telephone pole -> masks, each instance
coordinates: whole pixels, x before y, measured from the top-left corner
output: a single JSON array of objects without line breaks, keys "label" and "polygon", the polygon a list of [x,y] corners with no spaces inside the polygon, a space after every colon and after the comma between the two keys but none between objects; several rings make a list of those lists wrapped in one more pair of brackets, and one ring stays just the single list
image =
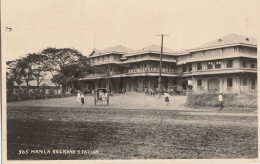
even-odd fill
[{"label": "telephone pole", "polygon": [[170,35],[166,35],[162,34],[163,35],[158,35],[162,37],[161,40],[161,46],[160,61],[159,73],[158,84],[158,94],[160,98],[161,90],[161,77],[162,63],[163,49],[163,38],[164,36],[168,36]]},{"label": "telephone pole", "polygon": [[110,92],[110,69],[109,58],[109,54],[108,56],[108,60],[107,73],[107,81],[108,79],[107,84],[108,82],[107,86],[108,84],[108,92]]}]

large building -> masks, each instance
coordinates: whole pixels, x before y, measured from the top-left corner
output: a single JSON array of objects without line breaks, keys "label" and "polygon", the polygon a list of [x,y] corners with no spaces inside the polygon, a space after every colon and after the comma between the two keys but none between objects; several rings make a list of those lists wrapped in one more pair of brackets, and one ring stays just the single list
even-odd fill
[{"label": "large building", "polygon": [[[195,92],[214,91],[218,91],[235,93],[254,92],[257,90],[257,45],[255,38],[243,36],[235,34],[230,34],[223,37],[193,49],[178,51],[163,47],[162,70],[162,89],[166,89],[171,88],[181,92],[189,88]],[[98,70],[105,70],[102,72],[90,74],[87,77],[80,79],[81,89],[86,90],[90,90],[102,87],[108,88],[112,91],[116,92],[121,90],[132,91],[142,91],[146,88],[158,88],[158,83],[161,47],[157,45],[152,45],[138,50],[134,50],[120,45],[103,50],[93,50],[88,58],[92,67]]]}]

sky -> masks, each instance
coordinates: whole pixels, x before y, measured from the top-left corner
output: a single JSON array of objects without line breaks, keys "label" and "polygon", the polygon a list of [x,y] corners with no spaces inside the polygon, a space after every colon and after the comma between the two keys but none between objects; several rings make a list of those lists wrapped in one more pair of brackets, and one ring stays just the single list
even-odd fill
[{"label": "sky", "polygon": [[[164,46],[176,50],[182,50],[196,47],[231,33],[239,34],[254,37],[259,36],[260,28],[260,0],[157,0],[79,0],[75,1],[71,0],[2,0],[2,25],[1,29],[2,35],[3,59],[8,60],[13,60],[30,53],[39,52],[45,48],[49,47],[64,48],[74,48],[80,51],[84,55],[88,56],[94,48],[99,49],[104,49],[113,46],[122,45],[136,50],[151,45],[161,45],[161,38],[156,35],[165,34],[169,34],[164,39]],[[4,27],[11,27],[13,31],[6,31]]]}]

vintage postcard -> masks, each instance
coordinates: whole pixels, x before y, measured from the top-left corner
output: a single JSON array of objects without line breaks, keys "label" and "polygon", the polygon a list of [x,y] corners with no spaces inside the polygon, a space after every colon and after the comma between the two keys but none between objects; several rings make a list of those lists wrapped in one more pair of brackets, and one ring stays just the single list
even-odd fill
[{"label": "vintage postcard", "polygon": [[173,163],[217,163],[221,162],[232,163],[259,163],[258,134],[258,52],[260,25],[260,1],[254,0],[245,1],[241,0],[232,1],[216,0],[209,1],[203,0],[164,0],[160,1],[152,0],[80,0],[76,1],[64,0],[1,0],[1,42],[2,114],[2,163],[9,163],[62,163],[66,162],[85,163]]}]

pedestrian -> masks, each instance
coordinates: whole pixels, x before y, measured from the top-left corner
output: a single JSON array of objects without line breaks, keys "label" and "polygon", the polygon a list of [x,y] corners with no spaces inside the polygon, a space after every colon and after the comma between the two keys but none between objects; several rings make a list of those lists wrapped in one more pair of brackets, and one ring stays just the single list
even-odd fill
[{"label": "pedestrian", "polygon": [[81,97],[79,89],[77,92],[77,103],[80,103],[81,101]]},{"label": "pedestrian", "polygon": [[84,95],[82,91],[80,94],[81,101],[81,105],[85,104],[84,103]]},{"label": "pedestrian", "polygon": [[220,112],[223,108],[224,107],[223,102],[223,96],[221,91],[220,91],[219,95],[218,99],[219,97],[220,110],[219,108]]},{"label": "pedestrian", "polygon": [[165,104],[168,105],[169,105],[169,95],[167,91],[165,91],[164,94]]}]

